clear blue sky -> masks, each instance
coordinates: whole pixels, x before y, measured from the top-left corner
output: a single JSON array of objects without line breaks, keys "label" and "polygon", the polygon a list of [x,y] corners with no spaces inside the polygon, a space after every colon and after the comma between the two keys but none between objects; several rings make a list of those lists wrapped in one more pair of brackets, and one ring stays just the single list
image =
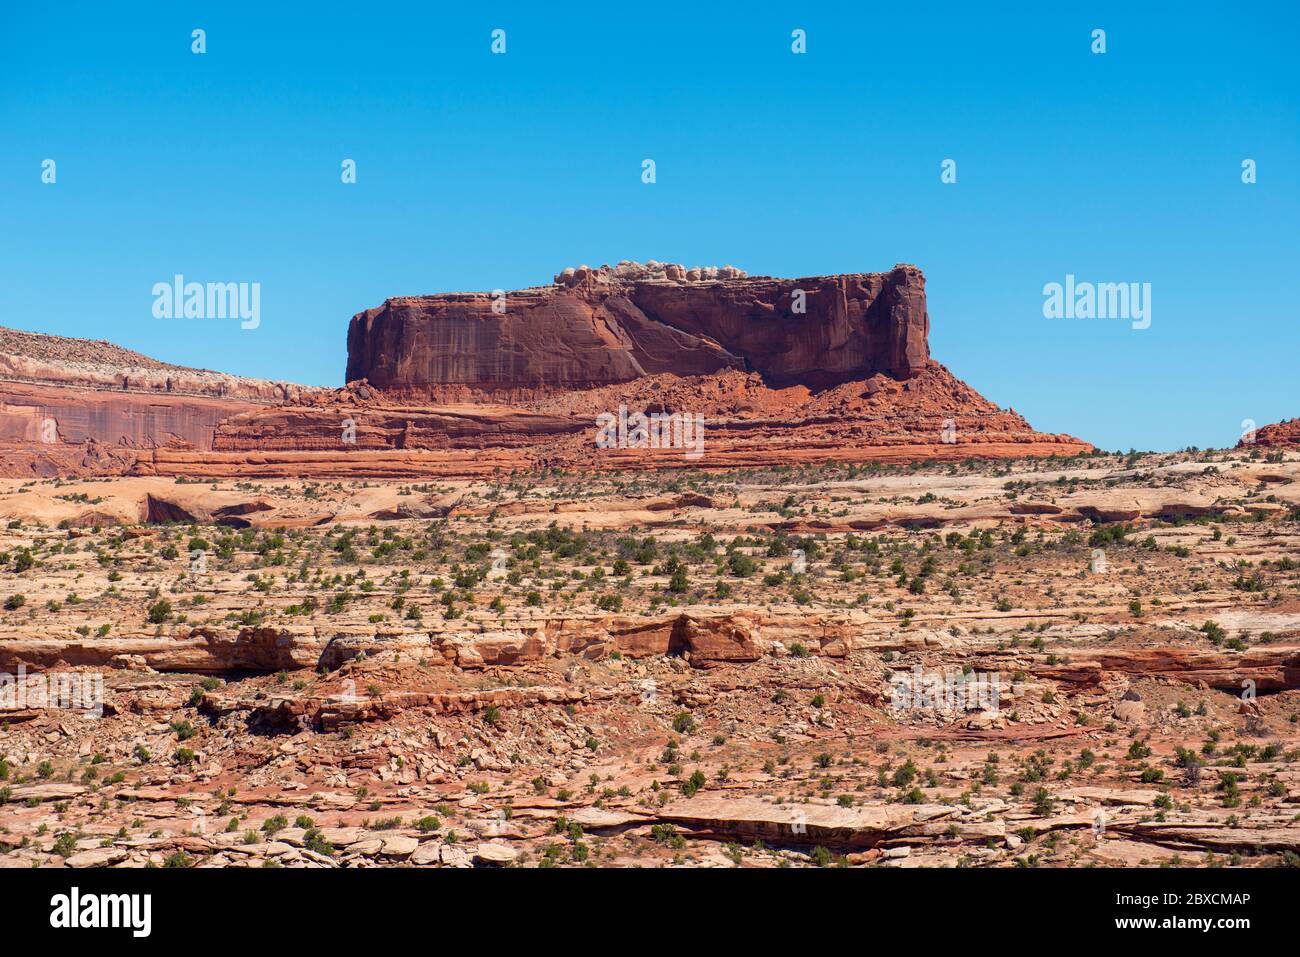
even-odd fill
[{"label": "clear blue sky", "polygon": [[[1300,17],[1294,3],[820,4],[562,4],[309,4],[287,12],[274,3],[96,4],[8,4],[0,28],[0,325],[110,340],[169,361],[321,385],[342,384],[347,318],[389,296],[542,284],[563,266],[651,258],[793,277],[917,264],[927,273],[933,355],[994,401],[1019,410],[1039,429],[1071,432],[1108,448],[1232,445],[1246,417],[1263,423],[1300,414],[1297,279],[1300,263]],[[1152,328],[1134,332],[1126,322],[1044,319],[1042,287],[1069,272],[1084,280],[1152,282]],[[235,321],[155,320],[150,287],[178,272],[193,280],[261,282],[262,326],[243,332]],[[489,33],[506,28],[508,53],[492,56]],[[358,184],[340,184],[342,159],[357,160]],[[807,55],[789,52],[794,27],[808,31]],[[1240,183],[1242,159],[1258,161],[1258,184]],[[207,54],[189,52],[194,27],[207,30]],[[57,160],[57,185],[39,182],[44,158]],[[943,159],[957,160],[958,183],[940,184]],[[658,183],[640,183],[643,158],[656,159]],[[1107,53],[1090,53],[1092,29],[1107,30]]]}]

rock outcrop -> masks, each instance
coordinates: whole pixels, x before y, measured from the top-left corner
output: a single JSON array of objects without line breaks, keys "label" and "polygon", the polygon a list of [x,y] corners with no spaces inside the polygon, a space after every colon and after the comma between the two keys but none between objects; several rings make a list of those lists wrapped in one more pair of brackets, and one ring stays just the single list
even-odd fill
[{"label": "rock outcrop", "polygon": [[[397,397],[364,384],[313,396],[310,403],[255,410],[225,419],[215,433],[212,452],[196,453],[159,448],[139,457],[135,475],[234,475],[404,478],[425,475],[472,476],[545,467],[625,470],[759,467],[834,459],[841,462],[943,460],[1079,455],[1093,447],[1070,436],[1038,433],[1015,411],[999,409],[931,360],[911,378],[901,381],[884,373],[817,392],[803,386],[773,389],[757,373],[734,370],[686,377],[666,374],[530,400],[451,404]],[[614,417],[622,407],[629,413],[688,414],[700,417],[705,429],[699,455],[686,456],[681,447],[597,447],[597,415],[604,410]]]},{"label": "rock outcrop", "polygon": [[520,399],[631,381],[651,374],[702,375],[733,369],[759,373],[768,384],[779,387],[797,384],[819,389],[881,373],[905,380],[925,369],[929,357],[924,277],[918,268],[901,264],[888,272],[783,279],[747,276],[732,267],[697,269],[653,263],[564,270],[552,285],[521,290],[395,298],[353,317],[348,332],[348,381],[365,379],[390,395],[439,401],[468,398]]},{"label": "rock outcrop", "polygon": [[229,416],[303,398],[310,390],[294,384],[246,378],[168,364],[102,341],[85,340],[0,328],[0,474],[29,477],[121,474],[133,465],[138,449],[210,450],[218,424]]},{"label": "rock outcrop", "polygon": [[1246,437],[1239,441],[1238,448],[1248,448],[1254,446],[1269,448],[1300,448],[1300,417],[1264,426],[1255,431],[1251,437],[1254,442],[1248,441]]},{"label": "rock outcrop", "polygon": [[[471,477],[540,469],[636,470],[767,467],[774,464],[1074,456],[1093,449],[1072,436],[1039,434],[1017,413],[992,404],[929,358],[924,279],[919,269],[902,264],[887,272],[786,279],[747,276],[739,269],[624,262],[615,267],[566,269],[550,285],[512,292],[397,298],[353,318],[348,331],[348,382],[342,389],[315,389],[173,366],[106,343],[0,330],[0,474],[25,477],[102,476],[369,478]],[[596,416],[656,415],[676,429],[672,445],[598,441]],[[686,444],[682,418],[691,420],[691,442]]]},{"label": "rock outcrop", "polygon": [[179,397],[202,397],[240,400],[265,404],[296,400],[312,390],[289,382],[261,380],[166,363],[101,340],[88,340],[34,333],[0,327],[0,381],[157,396],[167,399]]}]

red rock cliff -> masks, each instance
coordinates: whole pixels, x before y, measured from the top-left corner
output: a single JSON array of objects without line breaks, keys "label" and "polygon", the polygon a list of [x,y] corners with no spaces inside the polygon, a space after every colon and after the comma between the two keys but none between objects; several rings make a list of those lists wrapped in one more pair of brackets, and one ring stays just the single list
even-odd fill
[{"label": "red rock cliff", "polygon": [[210,450],[218,424],[231,415],[303,399],[312,391],[296,384],[246,378],[165,363],[106,342],[48,335],[0,327],[0,475],[115,474],[133,462],[132,450],[160,448]]},{"label": "red rock cliff", "polygon": [[773,386],[800,384],[819,389],[881,373],[908,380],[924,369],[929,357],[924,277],[918,268],[901,264],[888,272],[785,279],[748,276],[732,267],[691,269],[671,264],[619,263],[617,267],[567,269],[550,285],[501,294],[467,293],[395,298],[353,317],[348,331],[347,381],[365,379],[388,393],[437,399],[531,397],[622,382],[653,374],[700,375],[731,369],[758,372]]}]

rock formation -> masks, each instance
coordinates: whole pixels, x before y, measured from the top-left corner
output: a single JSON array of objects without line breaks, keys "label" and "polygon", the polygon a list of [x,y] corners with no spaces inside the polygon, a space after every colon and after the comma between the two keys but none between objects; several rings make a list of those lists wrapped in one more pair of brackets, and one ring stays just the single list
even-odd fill
[{"label": "rock formation", "polygon": [[771,386],[803,385],[819,389],[881,373],[905,380],[923,371],[929,358],[924,279],[919,269],[901,264],[889,272],[785,279],[750,277],[732,267],[696,269],[653,263],[564,270],[553,285],[509,292],[395,298],[353,317],[348,332],[347,380],[365,379],[388,394],[434,401],[470,397],[510,400],[626,382],[651,374],[702,375],[734,369],[759,373]]},{"label": "rock formation", "polygon": [[0,381],[29,383],[79,389],[95,389],[123,393],[153,395],[169,399],[177,397],[201,397],[238,400],[267,404],[296,400],[311,389],[293,383],[255,379],[165,363],[101,340],[88,340],[28,332],[0,327]]},{"label": "rock formation", "polygon": [[[478,477],[500,472],[554,468],[628,469],[759,467],[834,459],[846,462],[1078,455],[1093,447],[1070,436],[1038,434],[1021,416],[990,403],[929,358],[924,279],[918,268],[902,264],[887,272],[786,279],[751,277],[731,266],[694,268],[651,262],[563,270],[550,285],[518,291],[397,298],[353,317],[348,332],[347,385],[341,389],[314,389],[168,365],[111,344],[0,330],[0,474],[13,476],[98,475],[354,478]],[[693,456],[678,448],[597,447],[594,416],[618,412],[692,416],[709,435]]]},{"label": "rock formation", "polygon": [[0,328],[0,474],[22,476],[120,474],[131,466],[139,449],[209,450],[218,424],[229,416],[289,401],[300,401],[309,390],[294,384],[253,379],[168,364],[102,341],[83,340]]},{"label": "rock formation", "polygon": [[1238,443],[1238,448],[1246,448],[1252,445],[1267,448],[1295,448],[1300,447],[1300,417],[1264,426],[1255,431],[1253,438],[1253,443],[1244,438]]},{"label": "rock formation", "polygon": [[[896,462],[1084,454],[1093,447],[1070,436],[1038,433],[1016,412],[998,408],[932,361],[914,377],[903,382],[883,374],[816,393],[803,386],[772,390],[758,374],[735,371],[687,377],[664,374],[517,403],[438,404],[400,399],[364,386],[314,395],[309,403],[250,411],[224,420],[215,433],[212,453],[156,448],[138,457],[135,475],[283,476],[409,478],[430,475],[470,477],[543,468],[648,470],[661,469],[752,467],[832,460]],[[622,407],[632,411],[702,415],[706,432],[700,457],[687,457],[680,448],[597,448],[595,415]]]}]

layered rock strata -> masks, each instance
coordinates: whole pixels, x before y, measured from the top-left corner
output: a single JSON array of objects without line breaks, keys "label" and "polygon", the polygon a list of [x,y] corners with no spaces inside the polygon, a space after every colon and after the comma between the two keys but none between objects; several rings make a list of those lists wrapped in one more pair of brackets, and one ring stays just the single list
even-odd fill
[{"label": "layered rock strata", "polygon": [[552,285],[510,292],[450,294],[395,298],[353,317],[348,330],[348,381],[365,379],[387,393],[426,400],[489,398],[513,400],[625,382],[652,374],[703,375],[732,369],[757,372],[771,385],[801,384],[819,389],[882,372],[903,380],[925,369],[929,356],[924,277],[918,268],[902,264],[887,272],[784,279],[748,276],[732,267],[687,270],[674,264],[626,264],[564,270]]}]

